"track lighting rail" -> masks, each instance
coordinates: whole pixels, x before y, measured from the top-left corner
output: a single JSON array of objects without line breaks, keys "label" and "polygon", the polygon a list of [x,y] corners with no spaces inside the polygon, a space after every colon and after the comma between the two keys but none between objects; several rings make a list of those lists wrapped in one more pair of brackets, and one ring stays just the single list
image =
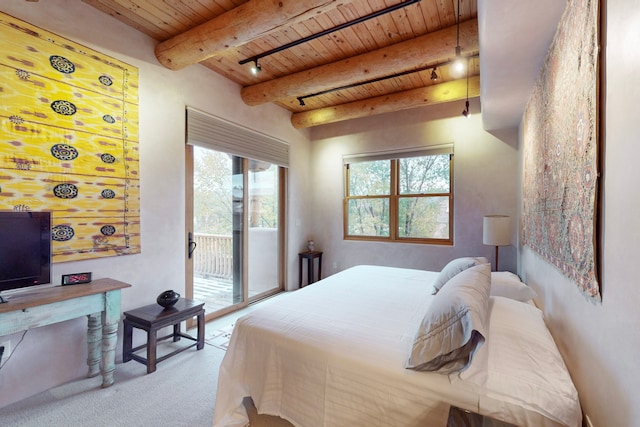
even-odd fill
[{"label": "track lighting rail", "polygon": [[251,62],[255,63],[257,68],[258,60],[262,58],[312,40],[349,27],[353,25],[361,23],[373,18],[375,18],[421,1],[422,0],[407,0],[400,3],[372,13],[329,29],[323,31],[300,39],[251,57],[242,60],[238,62],[241,65]]},{"label": "track lighting rail", "polygon": [[[311,94],[298,97],[297,98],[301,106],[305,106],[304,100],[310,98],[322,95],[363,85],[403,76],[423,71],[440,67],[451,64],[453,61],[440,62],[442,63],[433,64],[415,69],[405,71],[386,76],[381,77],[338,87]],[[466,57],[467,61],[473,58],[479,57],[479,53]]]}]

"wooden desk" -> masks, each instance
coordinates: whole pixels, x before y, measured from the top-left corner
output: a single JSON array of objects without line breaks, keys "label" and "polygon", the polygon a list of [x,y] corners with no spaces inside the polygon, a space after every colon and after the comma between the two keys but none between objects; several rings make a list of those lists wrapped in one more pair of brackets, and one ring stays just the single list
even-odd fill
[{"label": "wooden desk", "polygon": [[87,284],[49,287],[32,287],[27,291],[10,296],[7,303],[0,304],[0,336],[19,332],[84,316],[88,316],[88,330],[87,334],[88,350],[88,376],[93,377],[102,374],[102,387],[108,387],[114,383],[113,375],[115,368],[115,351],[117,343],[117,333],[120,316],[120,290],[132,286],[126,283],[106,278],[93,281]]}]

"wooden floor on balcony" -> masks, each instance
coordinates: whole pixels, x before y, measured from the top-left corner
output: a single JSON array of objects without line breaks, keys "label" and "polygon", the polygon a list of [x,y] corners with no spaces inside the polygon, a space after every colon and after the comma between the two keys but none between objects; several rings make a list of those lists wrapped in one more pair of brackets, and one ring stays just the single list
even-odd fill
[{"label": "wooden floor on balcony", "polygon": [[[205,313],[211,313],[226,308],[233,304],[233,285],[231,281],[223,279],[194,277],[194,299],[205,302]],[[251,283],[249,289],[249,298],[264,293],[274,287],[270,284],[255,284]]]}]

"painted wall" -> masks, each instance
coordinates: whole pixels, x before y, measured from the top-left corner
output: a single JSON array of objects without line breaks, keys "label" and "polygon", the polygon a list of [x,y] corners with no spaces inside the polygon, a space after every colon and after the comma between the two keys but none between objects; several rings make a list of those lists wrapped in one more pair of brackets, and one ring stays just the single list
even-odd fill
[{"label": "painted wall", "polygon": [[[518,187],[518,167],[517,130],[502,134],[504,142],[483,130],[478,98],[471,101],[471,114],[469,118],[462,117],[464,102],[428,107],[321,126],[312,129],[312,169],[313,225],[307,237],[315,239],[317,249],[323,250],[323,271],[330,274],[358,264],[372,264],[440,271],[453,258],[464,256],[484,256],[493,261],[495,247],[482,245],[482,221],[485,214],[504,214],[512,216],[512,246],[499,248],[499,269],[516,272],[516,223]],[[454,143],[454,246],[351,241],[343,240],[343,155],[364,153],[438,144]]]},{"label": "painted wall", "polygon": [[640,56],[637,47],[640,43],[640,33],[637,27],[640,17],[640,0],[630,0],[625,2],[609,1],[606,10],[606,75],[604,104],[606,108],[604,115],[605,138],[603,187],[604,195],[602,253],[602,304],[594,304],[586,300],[572,283],[565,279],[557,270],[526,247],[521,248],[521,272],[525,279],[541,296],[536,303],[543,309],[553,335],[564,357],[579,392],[584,413],[590,418],[594,427],[621,426],[640,426],[640,365],[637,360],[640,353],[640,309],[640,295],[637,263],[640,258],[640,196],[634,186],[640,181],[640,170],[638,166],[640,125],[636,111],[636,100],[640,99]]},{"label": "painted wall", "polygon": [[[294,131],[289,125],[289,113],[273,106],[246,107],[239,98],[239,87],[199,65],[175,73],[160,66],[153,55],[154,41],[84,4],[70,0],[50,0],[38,2],[2,2],[0,10],[132,64],[140,68],[140,117],[142,254],[54,265],[54,281],[58,282],[62,273],[93,270],[94,277],[112,277],[134,285],[123,292],[123,310],[152,302],[157,294],[169,287],[183,291],[184,265],[184,106],[190,105],[291,142],[291,168],[289,172],[289,246],[288,271],[290,285],[297,281],[297,251],[304,249],[306,240],[312,237],[325,253],[325,273],[330,274],[356,264],[369,263],[438,270],[454,257],[468,255],[493,256],[492,248],[482,245],[482,215],[503,212],[516,218],[519,169],[518,132],[503,132],[499,139],[482,130],[478,101],[473,99],[471,119],[460,118],[461,106],[433,107],[322,126],[311,130],[312,145],[308,144],[309,132]],[[640,241],[640,199],[629,184],[640,182],[638,134],[640,125],[635,116],[635,100],[640,98],[640,57],[637,53],[640,37],[635,25],[640,19],[640,0],[608,5],[606,127],[603,296],[603,305],[591,305],[552,267],[525,248],[520,248],[520,273],[541,295],[539,302],[580,392],[583,407],[595,426],[639,426],[640,370],[635,360],[640,351],[638,307],[640,300],[634,266],[640,255],[636,242]],[[342,237],[342,155],[447,142],[455,143],[455,247],[344,241]],[[0,407],[86,374],[85,320],[77,320],[29,331],[0,375]],[[500,248],[500,268],[516,271],[516,247]],[[517,243],[517,227],[514,219],[512,242]],[[22,334],[10,336],[14,348]]]},{"label": "painted wall", "polygon": [[[156,296],[164,290],[173,288],[184,295],[185,259],[185,202],[184,129],[185,105],[192,106],[291,143],[290,193],[289,214],[294,224],[288,231],[291,241],[298,242],[306,238],[300,232],[308,227],[309,214],[300,195],[306,193],[309,152],[308,131],[296,131],[290,124],[290,112],[271,105],[250,108],[242,102],[239,93],[240,87],[200,65],[192,66],[177,72],[168,70],[157,63],[153,51],[155,41],[83,3],[72,0],[49,0],[38,2],[1,2],[1,11],[119,59],[139,68],[141,215],[142,254],[57,264],[53,267],[53,283],[60,283],[61,274],[92,270],[94,278],[110,277],[130,283],[132,287],[122,292],[122,311],[155,302]],[[22,333],[2,338],[2,342],[9,339],[14,350],[11,358],[0,372],[0,407],[54,386],[86,375],[86,319],[78,319],[29,331],[19,345]],[[297,279],[297,254],[295,248],[287,263],[289,276]],[[116,354],[121,355],[121,339]]]}]

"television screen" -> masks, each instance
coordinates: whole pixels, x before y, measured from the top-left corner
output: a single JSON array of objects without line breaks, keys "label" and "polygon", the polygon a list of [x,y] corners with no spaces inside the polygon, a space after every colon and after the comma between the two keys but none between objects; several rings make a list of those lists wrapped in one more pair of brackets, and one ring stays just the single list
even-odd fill
[{"label": "television screen", "polygon": [[16,212],[0,211],[0,291],[49,283],[51,279],[51,212]]}]

